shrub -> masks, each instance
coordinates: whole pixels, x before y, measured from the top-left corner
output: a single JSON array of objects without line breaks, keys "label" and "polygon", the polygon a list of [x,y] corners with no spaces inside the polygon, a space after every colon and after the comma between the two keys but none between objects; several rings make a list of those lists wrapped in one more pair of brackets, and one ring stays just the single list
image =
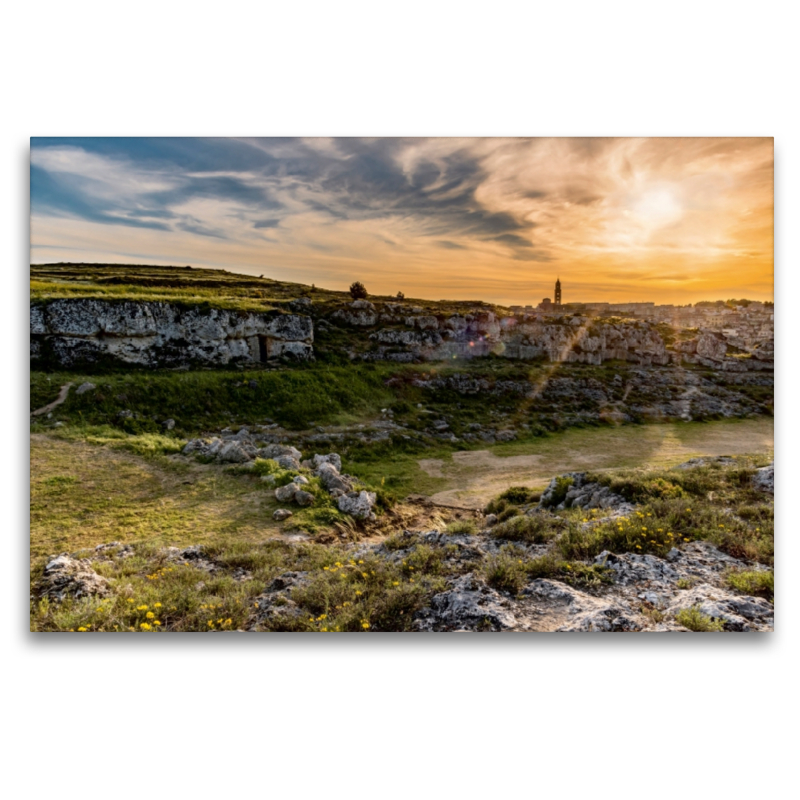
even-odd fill
[{"label": "shrub", "polygon": [[508,506],[502,511],[498,515],[498,519],[500,522],[504,522],[508,520],[521,514],[520,510],[514,506]]},{"label": "shrub", "polygon": [[694,606],[688,609],[682,609],[675,614],[675,619],[679,624],[693,632],[719,632],[723,630],[723,620],[715,620],[708,616],[703,614],[699,606]]},{"label": "shrub", "polygon": [[534,502],[539,500],[540,494],[526,487],[520,486],[514,486],[503,492],[499,497],[506,500],[511,504],[518,505]]},{"label": "shrub", "polygon": [[452,535],[464,534],[471,535],[477,533],[477,525],[475,520],[469,519],[467,520],[457,520],[448,524],[445,529],[445,533]]},{"label": "shrub", "polygon": [[763,597],[772,602],[774,601],[774,571],[737,571],[728,573],[725,577],[726,584],[736,590],[748,595]]},{"label": "shrub", "polygon": [[281,468],[275,460],[269,459],[255,458],[251,472],[252,474],[260,476],[265,476],[279,472]]},{"label": "shrub", "polygon": [[487,559],[484,565],[484,575],[488,584],[496,589],[514,594],[518,594],[528,581],[528,575],[521,552],[512,547],[505,547],[498,554]]},{"label": "shrub", "polygon": [[536,514],[532,515],[516,516],[494,526],[490,531],[493,538],[524,542],[531,544],[541,544],[547,542],[556,535],[556,531],[551,528],[550,521],[541,515]]},{"label": "shrub", "polygon": [[[511,506],[515,506],[537,502],[540,498],[541,494],[526,487],[516,486],[506,490],[488,503],[485,509],[485,513],[492,513],[500,515]],[[512,513],[505,518],[515,515]]]},{"label": "shrub", "polygon": [[350,295],[354,300],[363,299],[367,299],[368,293],[363,283],[359,281],[354,281],[349,288]]},{"label": "shrub", "polygon": [[506,509],[509,505],[508,501],[499,497],[490,501],[485,508],[485,514],[499,514]]}]

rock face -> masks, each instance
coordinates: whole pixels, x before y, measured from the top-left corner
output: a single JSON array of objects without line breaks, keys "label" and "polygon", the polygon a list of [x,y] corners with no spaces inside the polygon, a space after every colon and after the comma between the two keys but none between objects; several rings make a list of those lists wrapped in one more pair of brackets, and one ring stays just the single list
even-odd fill
[{"label": "rock face", "polygon": [[58,601],[62,601],[68,598],[79,598],[93,596],[107,596],[112,592],[109,582],[93,570],[89,560],[75,558],[67,554],[62,554],[49,562],[45,567],[42,576],[37,585],[38,594],[42,597],[46,597]]},{"label": "rock face", "polygon": [[554,508],[558,510],[569,508],[596,509],[611,509],[620,514],[628,514],[634,510],[633,506],[622,497],[614,493],[607,487],[587,481],[585,473],[573,472],[553,479],[542,494],[539,505],[544,508]]},{"label": "rock face", "polygon": [[425,313],[422,308],[393,303],[374,304],[368,301],[356,301],[333,312],[321,325],[364,330],[363,336],[368,337],[370,346],[366,351],[350,352],[351,358],[408,362],[440,361],[491,355],[524,360],[544,358],[549,361],[599,365],[610,360],[621,360],[642,366],[680,365],[682,361],[734,372],[769,370],[773,368],[773,348],[768,341],[738,352],[730,337],[716,330],[703,329],[692,339],[668,344],[654,321],[611,318],[592,318],[575,314],[561,317],[499,316],[490,310],[478,308],[468,313],[445,314]]},{"label": "rock face", "polygon": [[31,359],[39,359],[47,355],[59,365],[68,366],[106,361],[153,366],[175,366],[193,364],[225,365],[231,363],[265,362],[269,359],[284,358],[305,360],[313,357],[313,324],[309,316],[272,311],[261,313],[241,312],[195,306],[186,308],[165,302],[116,302],[86,299],[58,299],[43,305],[30,305]]},{"label": "rock face", "polygon": [[381,323],[389,325],[368,335],[374,347],[362,357],[369,360],[422,361],[494,355],[520,359],[545,358],[550,361],[583,363],[599,365],[610,359],[620,359],[644,365],[668,365],[672,359],[656,326],[643,322],[626,322],[604,323],[577,316],[548,321],[519,319],[515,317],[497,317],[493,312],[480,310],[473,313],[442,316],[412,314],[410,309],[387,303],[384,312],[347,309],[336,312],[332,319],[367,328]]}]

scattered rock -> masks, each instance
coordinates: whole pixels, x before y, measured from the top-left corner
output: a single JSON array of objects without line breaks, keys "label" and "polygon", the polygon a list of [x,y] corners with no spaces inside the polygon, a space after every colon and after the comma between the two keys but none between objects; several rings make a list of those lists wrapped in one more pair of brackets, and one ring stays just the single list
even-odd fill
[{"label": "scattered rock", "polygon": [[258,630],[260,626],[276,627],[280,628],[281,622],[285,620],[289,624],[305,613],[291,598],[291,592],[296,588],[308,583],[307,573],[303,572],[287,572],[274,579],[264,592],[256,598],[254,618],[250,630]]},{"label": "scattered rock", "polygon": [[736,594],[728,590],[706,584],[700,584],[678,594],[666,608],[666,613],[673,616],[680,611],[698,607],[700,612],[714,620],[723,620],[724,630],[744,632],[755,630],[772,629],[774,622],[774,606],[764,599]]},{"label": "scattered rock", "polygon": [[46,597],[60,602],[68,598],[79,598],[93,596],[105,597],[111,594],[111,588],[107,579],[96,573],[87,559],[77,559],[67,554],[62,554],[51,560],[45,567],[43,574],[36,587],[38,595],[42,598]]},{"label": "scattered rock", "polygon": [[298,471],[301,467],[299,461],[294,457],[290,455],[280,455],[275,460],[281,468],[292,471]]},{"label": "scattered rock", "polygon": [[[628,514],[634,511],[634,506],[621,496],[614,493],[607,487],[587,480],[586,473],[573,472],[552,479],[549,485],[542,494],[539,504],[542,508],[554,508],[558,510],[569,508],[577,508],[590,509],[594,508],[611,509],[617,514]],[[559,492],[563,492],[563,483],[565,479],[571,482],[562,500],[559,503]]]},{"label": "scattered rock", "polygon": [[230,441],[221,446],[217,456],[218,460],[224,463],[243,463],[251,460],[250,456],[239,441]]},{"label": "scattered rock", "polygon": [[510,607],[511,602],[496,591],[480,581],[474,574],[470,573],[457,579],[448,590],[432,597],[429,607],[421,610],[415,617],[414,628],[419,631],[500,631],[515,628],[517,620]]},{"label": "scattered rock", "polygon": [[96,385],[92,383],[88,382],[83,382],[76,390],[76,394],[81,395],[85,393],[95,389]]},{"label": "scattered rock", "polygon": [[280,508],[276,510],[272,515],[274,520],[279,521],[283,521],[294,515],[293,512],[287,509]]},{"label": "scattered rock", "polygon": [[348,476],[342,476],[332,462],[322,462],[317,470],[317,474],[323,487],[331,493],[337,491],[341,493],[351,492],[353,488],[352,481]]},{"label": "scattered rock", "polygon": [[314,504],[314,495],[304,490],[298,489],[294,495],[294,501],[298,503],[298,505],[306,507]]},{"label": "scattered rock", "polygon": [[283,486],[279,487],[275,490],[275,497],[280,502],[288,502],[294,499],[295,495],[299,490],[298,485],[293,482],[291,482]]},{"label": "scattered rock", "polygon": [[313,458],[313,466],[316,470],[323,464],[330,464],[334,466],[337,471],[341,472],[342,466],[341,456],[337,453],[330,453],[326,455],[315,454]]},{"label": "scattered rock", "polygon": [[174,419],[169,418],[162,422],[162,427],[166,430],[170,430],[174,429],[176,423]]},{"label": "scattered rock", "polygon": [[354,491],[349,492],[339,497],[337,503],[339,510],[352,516],[358,519],[368,519],[371,515],[373,507],[376,501],[376,493],[361,490],[360,492]]}]

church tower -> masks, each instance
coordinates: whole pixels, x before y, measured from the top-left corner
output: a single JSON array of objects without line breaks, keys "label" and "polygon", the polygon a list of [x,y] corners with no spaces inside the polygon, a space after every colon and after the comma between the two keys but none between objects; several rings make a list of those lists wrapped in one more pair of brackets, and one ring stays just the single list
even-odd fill
[{"label": "church tower", "polygon": [[562,297],[561,288],[560,277],[556,280],[555,289],[554,304],[559,307],[562,303]]}]

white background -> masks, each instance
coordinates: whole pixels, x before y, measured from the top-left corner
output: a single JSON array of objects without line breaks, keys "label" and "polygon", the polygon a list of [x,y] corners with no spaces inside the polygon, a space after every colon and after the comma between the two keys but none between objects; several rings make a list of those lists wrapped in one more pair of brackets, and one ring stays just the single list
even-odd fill
[{"label": "white background", "polygon": [[[795,337],[790,327],[798,295],[798,30],[790,4],[774,2],[498,2],[110,3],[106,1],[5,5],[2,26],[2,134],[4,413],[6,445],[1,462],[5,492],[2,561],[3,786],[8,797],[274,797],[516,796],[670,798],[790,796],[797,790],[790,768],[797,743],[797,526],[793,518]],[[28,634],[28,482],[27,391],[28,138],[46,135],[748,135],[776,137],[776,295],[778,315],[778,633],[761,636],[608,636],[113,637]]]}]

